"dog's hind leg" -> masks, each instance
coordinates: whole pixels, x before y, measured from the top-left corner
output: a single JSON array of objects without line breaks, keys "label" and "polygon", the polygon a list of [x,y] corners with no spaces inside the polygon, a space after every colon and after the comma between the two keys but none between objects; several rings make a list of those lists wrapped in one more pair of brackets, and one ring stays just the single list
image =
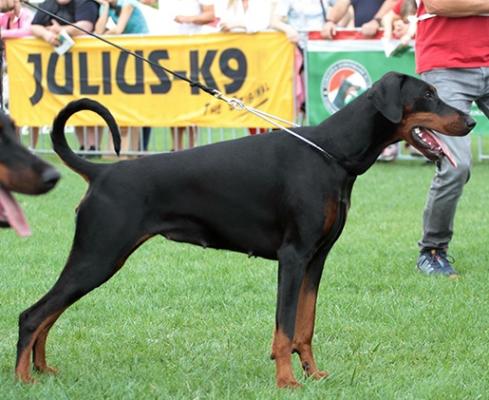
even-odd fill
[{"label": "dog's hind leg", "polygon": [[[105,231],[102,239],[99,233],[99,242],[92,240],[94,236],[85,231],[82,235],[77,231],[72,251],[65,268],[58,280],[49,292],[35,304],[21,314],[19,318],[19,338],[17,346],[16,376],[22,381],[27,382],[32,381],[30,374],[30,357],[32,352],[35,368],[43,372],[51,372],[55,370],[47,366],[45,355],[45,346],[49,330],[64,310],[88,293],[105,282],[117,272],[131,253],[150,236],[139,234],[130,238],[124,226],[123,229],[110,229],[110,232]],[[125,239],[121,244],[122,231]]]},{"label": "dog's hind leg", "polygon": [[279,251],[278,291],[275,329],[272,347],[272,358],[276,363],[276,383],[278,387],[289,387],[291,388],[300,386],[293,374],[291,359],[291,355],[293,348],[293,340],[295,328],[296,314],[300,288],[304,275],[306,262],[292,246],[287,246]]},{"label": "dog's hind leg", "polygon": [[321,253],[315,256],[309,265],[301,285],[298,303],[294,338],[293,343],[293,351],[298,353],[301,361],[302,366],[306,375],[318,379],[328,376],[327,372],[318,370],[313,354],[312,347],[312,340],[314,332],[315,316],[317,296],[322,273],[327,251],[322,250]]}]

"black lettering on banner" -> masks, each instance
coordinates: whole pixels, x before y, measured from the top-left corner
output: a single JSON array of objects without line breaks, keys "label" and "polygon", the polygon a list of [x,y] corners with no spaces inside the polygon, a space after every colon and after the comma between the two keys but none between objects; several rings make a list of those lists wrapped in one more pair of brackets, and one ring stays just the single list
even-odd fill
[{"label": "black lettering on banner", "polygon": [[[190,52],[190,79],[194,81],[199,81],[199,76],[201,73],[206,86],[217,90],[217,85],[215,80],[211,73],[210,69],[213,61],[217,53],[217,50],[210,50],[205,53],[204,60],[200,66],[199,63],[199,52],[194,50]],[[199,95],[199,88],[195,86],[191,86],[191,91],[192,95]]]},{"label": "black lettering on banner", "polygon": [[29,100],[32,105],[36,105],[42,98],[43,94],[42,79],[42,61],[41,54],[37,53],[35,54],[29,54],[27,59],[29,63],[33,63],[34,67],[34,71],[33,71],[35,86],[34,93],[30,96]]},{"label": "black lettering on banner", "polygon": [[[74,78],[80,86],[80,95],[112,94],[114,81],[123,94],[145,94],[144,73],[144,61],[122,52],[117,55],[108,51],[101,52],[101,71],[96,71],[90,68],[89,53],[84,51],[77,54],[79,67],[78,71],[74,72],[73,53],[69,52],[64,55],[62,61],[60,56],[53,52],[48,56],[48,64],[45,71],[43,67],[43,55],[39,53],[33,53],[28,55],[27,61],[33,65],[34,91],[29,99],[31,104],[35,105],[41,101],[44,95],[43,78],[45,72],[48,91],[54,95],[74,95]],[[218,56],[218,50],[209,50],[205,52],[195,50],[189,51],[190,72],[180,71],[179,74],[189,76],[193,80],[202,82],[207,86],[214,89],[218,89],[217,82],[211,71],[214,61],[218,61],[220,73],[232,81],[225,84],[223,88],[226,94],[236,93],[242,88],[247,77],[248,68],[246,54],[238,48],[226,48]],[[150,52],[148,56],[152,73],[157,77],[157,82],[148,86],[151,94],[166,94],[171,91],[173,84],[172,77],[164,70],[156,65],[171,58],[167,49],[157,49]],[[191,95],[199,95],[200,91],[198,87],[191,87]],[[143,58],[143,51],[138,49],[135,53]],[[213,113],[221,111],[219,109],[206,110]],[[90,78],[97,79],[97,83],[90,83]],[[103,81],[98,82],[98,77],[101,72]],[[134,68],[134,73],[129,74],[130,68]],[[262,93],[256,93],[259,97]]]},{"label": "black lettering on banner", "polygon": [[[136,79],[135,84],[128,84],[125,78],[125,73],[128,62],[129,54],[125,53],[120,53],[116,69],[116,81],[118,86],[123,93],[132,94],[144,94],[144,68],[143,62],[141,59],[131,56],[131,60],[134,60],[135,71],[134,75]],[[142,57],[143,51],[135,51],[135,53]]]},{"label": "black lettering on banner", "polygon": [[89,77],[88,58],[86,52],[79,52],[79,58],[80,82],[79,80],[80,86],[80,95],[91,95],[98,94],[100,90],[100,85],[90,85],[89,81]]},{"label": "black lettering on banner", "polygon": [[[247,60],[245,55],[240,49],[234,48],[224,50],[219,59],[219,63],[220,69],[223,74],[234,81],[230,82],[224,86],[226,95],[237,92],[243,85],[246,79],[247,75]],[[237,67],[236,69],[232,69],[230,61],[235,60]]]},{"label": "black lettering on banner", "polygon": [[[171,89],[172,84],[170,79],[166,71],[152,64],[149,64],[152,70],[159,80],[160,83],[151,85],[150,86],[151,93],[156,94],[163,94],[168,93]],[[159,65],[159,60],[168,60],[169,58],[167,50],[155,50],[150,53],[148,57],[151,62]]]},{"label": "black lettering on banner", "polygon": [[60,58],[57,53],[53,52],[49,58],[47,70],[47,78],[48,90],[53,94],[65,95],[68,94],[73,94],[73,56],[71,52],[66,53],[64,56],[65,65],[64,66],[64,73],[65,81],[64,85],[56,83],[56,71],[58,62]]},{"label": "black lettering on banner", "polygon": [[112,80],[111,65],[111,61],[110,52],[102,52],[102,69],[103,89],[103,93],[108,95],[112,94]]}]

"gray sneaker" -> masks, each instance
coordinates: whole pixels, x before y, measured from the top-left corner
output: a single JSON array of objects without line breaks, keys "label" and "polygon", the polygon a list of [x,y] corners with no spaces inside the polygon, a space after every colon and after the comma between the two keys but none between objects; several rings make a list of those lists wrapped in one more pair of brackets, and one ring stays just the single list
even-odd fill
[{"label": "gray sneaker", "polygon": [[430,249],[426,248],[421,250],[419,257],[417,261],[417,267],[419,271],[425,274],[430,275],[440,275],[445,276],[451,278],[458,278],[459,274],[456,272],[448,259],[447,251],[440,249]]}]

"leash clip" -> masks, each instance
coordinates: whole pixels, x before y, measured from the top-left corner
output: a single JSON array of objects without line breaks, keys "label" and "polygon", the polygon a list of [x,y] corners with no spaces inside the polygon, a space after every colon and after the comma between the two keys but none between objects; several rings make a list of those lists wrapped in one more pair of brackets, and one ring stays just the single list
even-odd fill
[{"label": "leash clip", "polygon": [[226,101],[233,109],[238,110],[243,110],[245,109],[245,105],[244,104],[241,100],[234,98],[231,98],[226,100]]},{"label": "leash clip", "polygon": [[216,98],[225,102],[229,105],[235,110],[242,110],[246,109],[244,103],[240,100],[236,98],[230,98],[223,95],[221,91],[215,90],[214,95]]}]

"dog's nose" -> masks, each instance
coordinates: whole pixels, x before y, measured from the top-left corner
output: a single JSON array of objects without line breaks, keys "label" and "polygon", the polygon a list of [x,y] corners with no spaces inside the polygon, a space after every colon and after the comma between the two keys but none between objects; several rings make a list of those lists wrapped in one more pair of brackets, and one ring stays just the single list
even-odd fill
[{"label": "dog's nose", "polygon": [[469,116],[469,117],[466,118],[466,125],[469,129],[473,129],[475,127],[476,123],[476,122],[473,118]]},{"label": "dog's nose", "polygon": [[42,181],[45,186],[50,188],[54,187],[60,178],[60,174],[59,173],[56,169],[52,168],[48,168],[43,171],[43,172],[41,176],[42,177]]}]

